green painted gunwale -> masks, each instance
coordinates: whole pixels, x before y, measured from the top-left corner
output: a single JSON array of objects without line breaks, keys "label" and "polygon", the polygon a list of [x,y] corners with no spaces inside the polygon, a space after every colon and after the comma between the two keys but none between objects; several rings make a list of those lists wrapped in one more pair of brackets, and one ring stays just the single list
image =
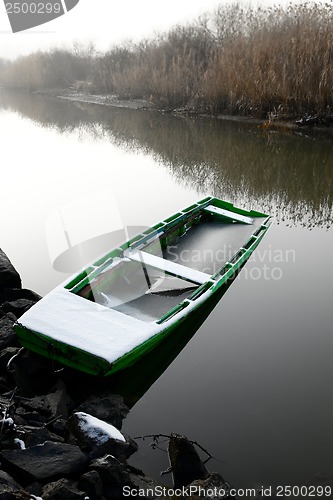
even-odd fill
[{"label": "green painted gunwale", "polygon": [[[186,299],[178,304],[156,321],[160,325],[162,330],[111,364],[104,359],[72,346],[55,340],[38,332],[30,330],[17,322],[14,328],[22,345],[37,353],[76,369],[92,375],[107,376],[128,367],[151,350],[168,335],[181,328],[192,312],[202,310],[211,302],[214,295],[233,277],[249,258],[264,236],[270,224],[270,215],[255,211],[248,211],[234,207],[231,203],[212,197],[208,197],[167,218],[129,240],[119,247],[110,251],[89,265],[79,273],[65,282],[64,287],[72,292],[77,293],[89,283],[91,279],[99,275],[103,269],[109,265],[114,257],[120,257],[127,248],[140,248],[160,232],[167,233],[178,230],[181,235],[181,228],[190,220],[199,215],[202,209],[209,205],[228,210],[243,216],[266,218],[254,232],[244,245],[239,249],[231,260],[227,263],[205,283],[201,285]],[[163,324],[173,318],[172,322],[163,329]],[[191,303],[192,307],[188,308]]]}]

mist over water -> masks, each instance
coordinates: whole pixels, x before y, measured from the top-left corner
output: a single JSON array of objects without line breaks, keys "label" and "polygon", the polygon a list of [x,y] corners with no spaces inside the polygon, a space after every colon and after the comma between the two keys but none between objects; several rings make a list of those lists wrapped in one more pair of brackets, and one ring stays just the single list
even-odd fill
[{"label": "mist over water", "polygon": [[[45,294],[77,269],[70,267],[78,261],[79,266],[96,257],[125,236],[123,227],[146,227],[209,194],[231,201],[237,205],[273,214],[273,225],[251,259],[214,309],[175,359],[147,385],[145,393],[132,398],[132,409],[125,422],[125,432],[135,436],[147,434],[178,432],[198,441],[218,459],[209,463],[209,469],[221,472],[235,487],[259,487],[263,485],[306,484],[318,473],[330,474],[333,466],[332,336],[333,248],[332,212],[333,200],[333,144],[331,134],[264,131],[253,124],[204,118],[186,118],[146,111],[106,107],[0,91],[0,130],[2,138],[2,180],[0,244],[22,276],[24,286]],[[142,443],[131,463],[158,477],[159,472],[169,467],[164,454]],[[59,212],[67,217],[68,239],[60,240],[63,235],[56,222]],[[66,260],[66,252],[72,251],[73,261]],[[149,369],[143,364],[139,370]],[[116,218],[114,204],[119,212]]]}]

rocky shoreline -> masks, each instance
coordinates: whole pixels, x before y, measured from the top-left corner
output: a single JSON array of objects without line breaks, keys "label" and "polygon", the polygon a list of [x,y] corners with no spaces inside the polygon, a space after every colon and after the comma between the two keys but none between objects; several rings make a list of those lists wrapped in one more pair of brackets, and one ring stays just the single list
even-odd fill
[{"label": "rocky shoreline", "polygon": [[[172,488],[168,489],[129,464],[128,459],[139,447],[131,437],[121,433],[123,420],[129,411],[121,396],[102,390],[98,392],[91,391],[83,375],[72,372],[24,349],[18,343],[12,326],[22,314],[41,298],[35,292],[22,288],[21,278],[4,252],[0,250],[0,445],[0,500],[30,499],[45,500],[103,500],[136,496],[148,498],[180,498],[174,494]],[[224,498],[229,497],[229,486],[219,474],[210,474],[201,460],[193,444],[183,436],[171,435],[169,442],[169,456],[174,488],[187,488],[186,498],[200,498],[207,498],[203,492],[207,491],[212,499],[212,491],[225,490]]]}]

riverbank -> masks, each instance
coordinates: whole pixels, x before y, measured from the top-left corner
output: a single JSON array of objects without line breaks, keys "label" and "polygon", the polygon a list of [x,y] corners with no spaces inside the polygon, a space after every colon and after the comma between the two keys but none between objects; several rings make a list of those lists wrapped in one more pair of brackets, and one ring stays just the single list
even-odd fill
[{"label": "riverbank", "polygon": [[[39,500],[103,500],[133,496],[168,499],[173,497],[173,489],[164,486],[129,464],[128,460],[138,449],[138,443],[122,432],[122,423],[129,411],[121,396],[113,394],[101,380],[93,379],[53,363],[24,349],[18,344],[13,326],[23,313],[35,304],[40,298],[35,292],[22,288],[21,278],[4,252],[0,250],[0,405],[1,412],[0,425],[0,500],[32,499]],[[229,486],[219,474],[208,472],[192,444],[184,437],[173,435],[169,441],[169,456],[174,484],[173,488],[192,488],[188,498],[197,499],[196,490],[208,491],[214,488],[223,489],[227,499]]]},{"label": "riverbank", "polygon": [[[152,102],[142,99],[122,99],[113,94],[98,94],[83,92],[77,92],[73,90],[63,90],[60,89],[52,91],[35,92],[39,94],[57,97],[57,98],[85,104],[92,104],[117,108],[139,110],[158,111],[164,113],[169,113],[182,116],[201,117],[212,117],[212,115],[186,107],[170,109],[159,108]],[[308,130],[314,128],[317,130],[333,132],[333,116],[330,115],[325,117],[317,115],[298,118],[286,117],[271,113],[267,118],[263,119],[252,116],[231,115],[219,114],[215,116],[216,119],[228,121],[240,122],[253,124],[264,130]]]},{"label": "riverbank", "polygon": [[[37,91],[33,93],[84,104],[90,104],[108,107],[125,109],[154,111],[171,114],[178,116],[197,117],[195,118],[206,117],[212,118],[213,116],[204,112],[185,107],[179,108],[160,108],[152,102],[142,99],[122,99],[116,95],[112,94],[99,94],[84,92],[78,92],[72,89],[53,89],[55,90]],[[330,122],[324,125],[321,119],[313,119],[307,117],[298,120],[294,119],[283,119],[277,115],[275,116],[271,115],[266,119],[262,119],[252,116],[230,115],[219,114],[213,118],[220,120],[247,123],[253,124],[264,130],[308,130],[314,126],[316,130],[329,131],[333,131],[333,126],[330,127]]]},{"label": "riverbank", "polygon": [[197,118],[214,118],[218,120],[243,123],[248,123],[256,126],[264,131],[290,131],[303,132],[307,133],[311,130],[332,134],[333,130],[333,117],[329,116],[306,116],[302,118],[295,118],[287,117],[271,114],[265,119],[249,115],[248,116],[238,115],[219,114],[215,116],[203,111],[195,110],[187,107],[175,108],[161,108],[151,101],[143,99],[131,98],[123,99],[116,95],[107,93],[101,94],[90,92],[78,92],[71,88],[67,89],[58,88],[56,89],[40,90],[31,92],[20,89],[10,89],[0,86],[0,90],[15,92],[22,94],[29,94],[45,96],[81,104],[88,104],[106,107],[133,110],[153,111],[178,116]]},{"label": "riverbank", "polygon": [[167,32],[156,35],[153,39],[113,46],[106,53],[98,53],[92,47],[68,49],[53,48],[49,51],[33,53],[13,61],[0,61],[0,83],[8,87],[24,89],[30,91],[42,91],[57,88],[70,88],[78,92],[90,92],[100,95],[116,95],[125,100],[134,98],[146,100],[161,110],[183,110],[187,113],[252,117],[266,120],[267,126],[276,121],[298,121],[297,126],[327,126],[332,122],[333,104],[332,94],[333,68],[330,51],[333,41],[333,7],[326,3],[304,4],[294,5],[250,8],[239,4],[221,5],[214,11],[184,26],[176,26]]}]

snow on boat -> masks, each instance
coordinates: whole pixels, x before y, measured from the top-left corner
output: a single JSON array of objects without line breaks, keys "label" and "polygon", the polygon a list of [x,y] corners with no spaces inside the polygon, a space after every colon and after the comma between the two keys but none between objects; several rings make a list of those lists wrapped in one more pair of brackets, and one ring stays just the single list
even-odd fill
[{"label": "snow on boat", "polygon": [[181,327],[193,311],[203,306],[233,276],[248,259],[263,237],[270,225],[270,216],[259,212],[238,209],[231,204],[213,197],[207,197],[157,224],[96,260],[70,279],[50,292],[21,317],[14,327],[22,345],[35,352],[92,375],[106,376],[131,365],[177,328]]}]

